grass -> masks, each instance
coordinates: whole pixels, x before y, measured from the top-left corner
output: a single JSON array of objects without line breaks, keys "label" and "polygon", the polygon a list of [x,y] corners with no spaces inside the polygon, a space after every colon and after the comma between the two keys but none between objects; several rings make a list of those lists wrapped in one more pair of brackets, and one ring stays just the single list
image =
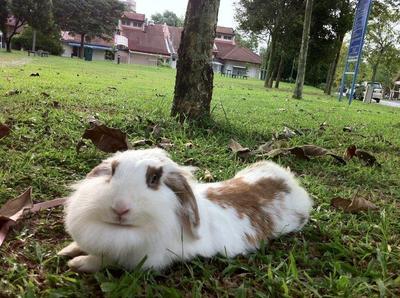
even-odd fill
[{"label": "grass", "polygon": [[[12,126],[12,134],[0,141],[0,204],[19,194],[29,186],[33,186],[34,201],[43,201],[69,194],[68,185],[81,178],[106,155],[89,143],[77,155],[75,147],[88,123],[87,118],[94,115],[109,126],[119,128],[128,134],[130,142],[149,136],[147,120],[160,124],[163,136],[171,139],[175,146],[170,151],[172,157],[181,164],[191,157],[200,168],[199,177],[208,169],[216,180],[227,179],[249,163],[235,159],[226,147],[232,137],[245,146],[253,148],[269,140],[286,125],[297,128],[311,128],[305,135],[292,138],[281,146],[314,144],[328,148],[341,155],[351,143],[375,155],[383,167],[366,167],[356,159],[341,167],[328,157],[305,161],[290,156],[274,159],[277,163],[292,168],[316,202],[310,223],[302,231],[270,242],[255,253],[230,259],[220,256],[210,259],[199,258],[184,264],[176,264],[163,272],[106,270],[94,275],[69,272],[64,259],[57,257],[56,252],[71,240],[62,226],[62,210],[56,209],[28,216],[13,229],[0,249],[1,256],[0,277],[0,296],[11,297],[19,296],[82,297],[90,296],[125,297],[143,296],[152,297],[187,297],[348,296],[400,296],[400,211],[399,198],[400,110],[375,104],[366,105],[356,101],[350,106],[324,94],[318,89],[306,86],[304,100],[291,100],[292,85],[283,83],[280,90],[265,90],[261,81],[224,78],[216,75],[212,111],[213,121],[206,128],[195,128],[179,124],[169,117],[175,74],[172,69],[127,65],[117,65],[105,62],[88,62],[58,57],[40,58],[28,57],[20,53],[7,54],[0,51],[0,122]],[[348,214],[330,208],[330,199],[339,196],[350,198],[357,194],[370,200],[379,206],[380,212]],[[18,95],[4,96],[11,89],[22,91]],[[326,131],[319,131],[319,125],[325,121],[327,125]],[[351,133],[342,131],[346,125],[356,130]],[[195,145],[190,150],[184,146],[189,140]],[[40,77],[29,77],[38,71]]]}]

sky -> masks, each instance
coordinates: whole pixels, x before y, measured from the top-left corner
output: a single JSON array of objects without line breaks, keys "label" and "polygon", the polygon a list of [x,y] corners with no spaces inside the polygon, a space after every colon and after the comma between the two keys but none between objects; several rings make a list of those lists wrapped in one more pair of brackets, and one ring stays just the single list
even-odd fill
[{"label": "sky", "polygon": [[[166,10],[172,11],[178,15],[184,17],[186,10],[188,0],[136,0],[136,10],[138,13],[142,13],[146,14],[146,18],[150,19],[151,15],[158,12],[162,12]],[[220,3],[219,13],[218,20],[218,25],[222,26],[231,27],[236,27],[236,23],[234,20],[234,0],[221,0]]]}]

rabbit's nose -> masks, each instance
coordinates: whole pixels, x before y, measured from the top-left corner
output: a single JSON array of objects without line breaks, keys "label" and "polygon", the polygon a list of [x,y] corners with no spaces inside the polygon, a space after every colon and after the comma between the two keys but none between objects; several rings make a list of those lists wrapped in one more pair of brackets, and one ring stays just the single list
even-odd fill
[{"label": "rabbit's nose", "polygon": [[119,216],[122,216],[126,214],[130,211],[130,209],[126,207],[122,207],[124,208],[112,208],[113,212]]}]

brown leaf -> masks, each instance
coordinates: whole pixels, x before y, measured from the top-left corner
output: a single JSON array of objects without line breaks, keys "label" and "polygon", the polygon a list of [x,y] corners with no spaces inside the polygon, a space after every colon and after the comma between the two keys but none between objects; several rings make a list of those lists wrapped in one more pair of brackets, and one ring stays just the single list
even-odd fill
[{"label": "brown leaf", "polygon": [[90,126],[91,127],[100,126],[101,124],[101,122],[96,118],[97,117],[92,115],[88,117],[88,122]]},{"label": "brown leaf", "polygon": [[26,208],[30,208],[33,206],[31,197],[32,191],[32,187],[29,187],[28,189],[24,191],[24,193],[13,199],[8,201],[1,207],[0,212],[0,218],[5,219],[11,219],[15,221],[19,218],[15,218],[19,212]]},{"label": "brown leaf", "polygon": [[367,152],[362,150],[357,149],[355,153],[356,156],[361,160],[368,166],[372,166],[375,165],[380,166],[379,162],[377,160],[374,156]]},{"label": "brown leaf", "polygon": [[369,201],[363,198],[357,197],[351,200],[338,197],[331,199],[331,204],[334,208],[342,210],[345,212],[353,213],[357,213],[363,211],[373,210],[377,210],[379,209],[376,205]]},{"label": "brown leaf", "polygon": [[173,147],[174,146],[171,140],[166,138],[161,138],[160,142],[156,145],[159,147],[165,150],[167,150]]},{"label": "brown leaf", "polygon": [[348,127],[344,127],[343,130],[343,132],[352,132],[353,130],[353,128],[349,126]]},{"label": "brown leaf", "polygon": [[339,156],[334,154],[328,150],[324,148],[314,145],[302,145],[304,146],[292,147],[294,148],[289,148],[290,152],[300,159],[304,159],[308,161],[309,157],[316,157],[329,155],[336,159],[339,163],[346,164],[346,162],[343,158]]},{"label": "brown leaf", "polygon": [[162,129],[160,125],[156,124],[152,127],[151,135],[155,138],[159,138],[161,135],[161,133]]},{"label": "brown leaf", "polygon": [[236,155],[240,158],[245,159],[249,157],[251,153],[250,149],[242,147],[238,142],[232,139],[231,139],[228,145],[228,148]]},{"label": "brown leaf", "polygon": [[0,124],[0,139],[4,138],[5,137],[10,134],[10,129],[7,125],[3,124]]},{"label": "brown leaf", "polygon": [[60,108],[60,103],[57,101],[53,101],[52,104],[53,107],[57,109]]},{"label": "brown leaf", "polygon": [[344,155],[345,160],[350,160],[354,155],[355,157],[356,150],[357,150],[355,145],[353,145],[349,146],[346,150],[346,151]]},{"label": "brown leaf", "polygon": [[194,146],[192,142],[189,142],[185,144],[185,148],[190,149],[194,147],[192,146]]},{"label": "brown leaf", "polygon": [[113,153],[119,151],[124,151],[129,149],[129,145],[126,134],[119,129],[114,128],[110,128],[104,125],[97,125],[93,127],[85,130],[84,135],[83,133],[82,138],[86,139],[90,139],[97,148],[105,152],[109,153]]},{"label": "brown leaf", "polygon": [[41,75],[37,72],[35,73],[31,73],[30,76],[33,77],[37,77]]},{"label": "brown leaf", "polygon": [[279,149],[274,149],[266,153],[265,155],[269,157],[269,158],[273,158],[280,155],[286,155],[290,153],[288,149],[286,148],[277,148]]},{"label": "brown leaf", "polygon": [[41,92],[41,95],[45,97],[49,97],[51,95],[46,92]]},{"label": "brown leaf", "polygon": [[4,95],[9,96],[16,95],[21,93],[22,92],[17,89],[12,89],[14,90],[11,90],[5,93],[7,94]]},{"label": "brown leaf", "polygon": [[132,148],[148,145],[153,145],[153,142],[151,140],[145,139],[141,139],[143,140],[138,140],[134,142],[131,144]]},{"label": "brown leaf", "polygon": [[214,180],[214,178],[210,171],[206,169],[204,172],[203,180],[207,182],[210,182]]}]

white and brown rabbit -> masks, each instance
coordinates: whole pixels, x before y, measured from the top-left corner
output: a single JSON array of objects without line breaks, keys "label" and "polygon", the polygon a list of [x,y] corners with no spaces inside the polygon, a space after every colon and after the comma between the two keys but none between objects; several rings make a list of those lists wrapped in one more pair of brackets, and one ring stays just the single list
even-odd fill
[{"label": "white and brown rabbit", "polygon": [[166,152],[160,149],[149,149],[145,150],[133,150],[117,153],[104,161],[90,172],[85,179],[75,185],[75,191],[68,199],[66,209],[65,226],[74,241],[58,253],[72,257],[68,264],[73,270],[85,272],[95,272],[105,266],[113,264],[132,270],[145,256],[144,268],[162,269],[177,260],[187,260],[196,256],[211,257],[219,253],[230,257],[256,250],[261,240],[267,240],[286,233],[300,230],[308,220],[312,205],[312,201],[307,193],[296,181],[290,172],[271,162],[258,162],[241,171],[230,180],[214,183],[198,183],[192,176],[192,168],[181,166],[170,159]]}]

